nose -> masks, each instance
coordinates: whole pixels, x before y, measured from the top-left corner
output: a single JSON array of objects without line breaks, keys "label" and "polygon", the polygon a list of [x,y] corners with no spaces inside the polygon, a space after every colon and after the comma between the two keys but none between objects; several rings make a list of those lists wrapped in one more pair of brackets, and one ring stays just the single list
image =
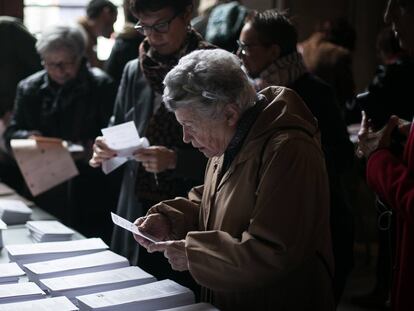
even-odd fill
[{"label": "nose", "polygon": [[191,143],[191,139],[192,137],[184,127],[183,129],[183,142],[189,144],[187,143]]}]

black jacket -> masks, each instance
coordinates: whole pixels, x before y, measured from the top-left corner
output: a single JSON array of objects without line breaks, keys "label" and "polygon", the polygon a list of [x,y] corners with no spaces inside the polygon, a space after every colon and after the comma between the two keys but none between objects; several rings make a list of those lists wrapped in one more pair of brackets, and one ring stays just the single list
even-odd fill
[{"label": "black jacket", "polygon": [[82,143],[95,139],[100,133],[100,129],[106,127],[112,111],[116,92],[115,86],[111,78],[101,70],[96,68],[89,68],[85,62],[81,65],[77,78],[62,87],[50,80],[45,70],[40,71],[21,81],[18,86],[14,114],[4,136],[8,146],[11,139],[28,137],[28,131],[39,131],[43,136],[59,138],[73,142]]}]

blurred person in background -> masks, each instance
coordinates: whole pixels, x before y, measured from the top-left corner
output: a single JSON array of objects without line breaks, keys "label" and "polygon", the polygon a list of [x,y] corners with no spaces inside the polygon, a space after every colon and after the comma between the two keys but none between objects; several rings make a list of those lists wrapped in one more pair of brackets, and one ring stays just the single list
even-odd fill
[{"label": "blurred person in background", "polygon": [[138,21],[133,15],[129,8],[130,0],[124,0],[123,5],[125,20],[124,26],[121,32],[116,35],[115,42],[110,55],[105,64],[104,69],[114,80],[117,85],[119,85],[122,77],[123,70],[127,62],[137,58],[140,43],[144,40],[144,35],[134,29],[135,25]]},{"label": "blurred person in background", "polygon": [[118,13],[117,8],[110,0],[91,0],[88,4],[86,10],[86,16],[82,17],[78,22],[83,28],[87,34],[87,39],[86,56],[91,66],[94,67],[103,68],[104,63],[98,59],[97,52],[97,37],[102,36],[109,39],[114,31],[113,26],[117,19],[117,15]]},{"label": "blurred person in background", "polygon": [[[116,92],[115,86],[111,78],[99,68],[90,68],[85,57],[86,38],[84,32],[79,27],[69,26],[53,26],[44,31],[36,44],[36,48],[42,59],[44,69],[21,81],[18,85],[13,115],[4,135],[9,148],[11,139],[26,139],[34,135],[59,138],[83,146],[84,151],[77,154],[75,159],[80,175],[34,198],[38,206],[44,209],[88,237],[99,235],[108,242],[110,235],[111,222],[108,216],[109,212],[116,201],[116,197],[111,197],[111,190],[106,181],[104,174],[89,167],[88,161],[92,151],[93,140],[100,132],[101,128],[106,127],[112,111]],[[89,223],[92,215],[94,219],[94,224]]]},{"label": "blurred person in background", "polygon": [[22,179],[18,169],[14,162],[7,153],[2,136],[10,121],[15,98],[17,84],[20,80],[41,69],[41,62],[40,57],[35,48],[36,39],[26,28],[20,20],[9,16],[0,16],[0,36],[2,44],[0,51],[0,180],[6,183],[20,193],[23,188]]}]

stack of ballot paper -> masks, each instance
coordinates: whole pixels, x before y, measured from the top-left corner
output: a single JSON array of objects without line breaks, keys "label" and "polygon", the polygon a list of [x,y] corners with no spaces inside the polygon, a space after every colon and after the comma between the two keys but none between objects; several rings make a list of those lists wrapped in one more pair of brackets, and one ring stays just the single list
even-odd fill
[{"label": "stack of ballot paper", "polygon": [[65,297],[54,297],[56,298],[41,299],[37,300],[33,300],[22,302],[0,304],[0,311],[78,311],[79,309],[71,302]]},{"label": "stack of ballot paper", "polygon": [[3,241],[3,230],[7,229],[7,224],[5,223],[0,219],[0,247],[3,247],[4,246]]},{"label": "stack of ballot paper", "polygon": [[6,263],[4,264],[0,264],[0,284],[13,283],[17,283],[20,277],[26,274],[24,272],[16,263]]},{"label": "stack of ballot paper", "polygon": [[29,282],[23,282],[20,283],[0,285],[0,304],[6,303],[17,302],[32,300],[43,298],[47,296],[35,283]]},{"label": "stack of ballot paper", "polygon": [[27,244],[5,245],[10,261],[18,263],[20,265],[28,263],[43,261],[61,258],[76,256],[98,252],[110,248],[99,238],[89,238],[91,239],[86,239],[70,241],[56,242],[51,242],[32,244]]},{"label": "stack of ballot paper", "polygon": [[58,221],[52,220],[47,220],[43,221],[27,221],[26,226],[29,230],[31,235],[36,242],[45,242],[60,241],[64,241],[71,240],[73,235],[75,232],[71,229],[64,225]]},{"label": "stack of ballot paper", "polygon": [[23,265],[29,280],[38,283],[40,279],[57,277],[82,273],[94,272],[124,267],[129,266],[129,263],[127,259],[111,251],[104,251],[91,254],[58,259],[27,264]]},{"label": "stack of ballot paper", "polygon": [[77,296],[113,290],[140,285],[157,281],[154,277],[136,266],[131,266],[123,268],[105,271],[81,274],[74,275],[55,278],[44,279],[40,281],[42,288],[46,288],[52,297],[57,296],[65,296],[70,299],[74,299]]},{"label": "stack of ballot paper", "polygon": [[164,280],[143,285],[116,290],[81,296],[77,296],[78,304],[80,311],[98,310],[101,311],[117,310],[122,311],[134,311],[138,310],[143,311],[164,309],[169,308],[192,304],[194,303],[194,295],[192,291],[170,280]]},{"label": "stack of ballot paper", "polygon": [[198,303],[196,304],[195,304],[184,306],[173,308],[165,309],[159,311],[218,311],[220,310],[211,305],[207,303]]},{"label": "stack of ballot paper", "polygon": [[24,203],[22,201],[16,200],[0,199],[0,217],[6,224],[11,225],[18,224],[22,224],[29,220],[32,213],[32,209],[30,208]]}]

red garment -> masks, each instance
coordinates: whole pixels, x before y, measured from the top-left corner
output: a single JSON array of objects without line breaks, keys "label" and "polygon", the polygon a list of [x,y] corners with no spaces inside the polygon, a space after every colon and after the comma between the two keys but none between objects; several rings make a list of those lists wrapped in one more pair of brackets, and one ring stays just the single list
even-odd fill
[{"label": "red garment", "polygon": [[402,159],[394,155],[387,149],[381,149],[372,154],[367,163],[367,180],[369,185],[379,196],[385,202],[392,208],[396,217],[396,248],[395,263],[393,271],[393,280],[391,297],[392,301],[392,310],[399,311],[410,311],[414,310],[413,288],[414,288],[414,131],[412,130],[407,142]]}]

